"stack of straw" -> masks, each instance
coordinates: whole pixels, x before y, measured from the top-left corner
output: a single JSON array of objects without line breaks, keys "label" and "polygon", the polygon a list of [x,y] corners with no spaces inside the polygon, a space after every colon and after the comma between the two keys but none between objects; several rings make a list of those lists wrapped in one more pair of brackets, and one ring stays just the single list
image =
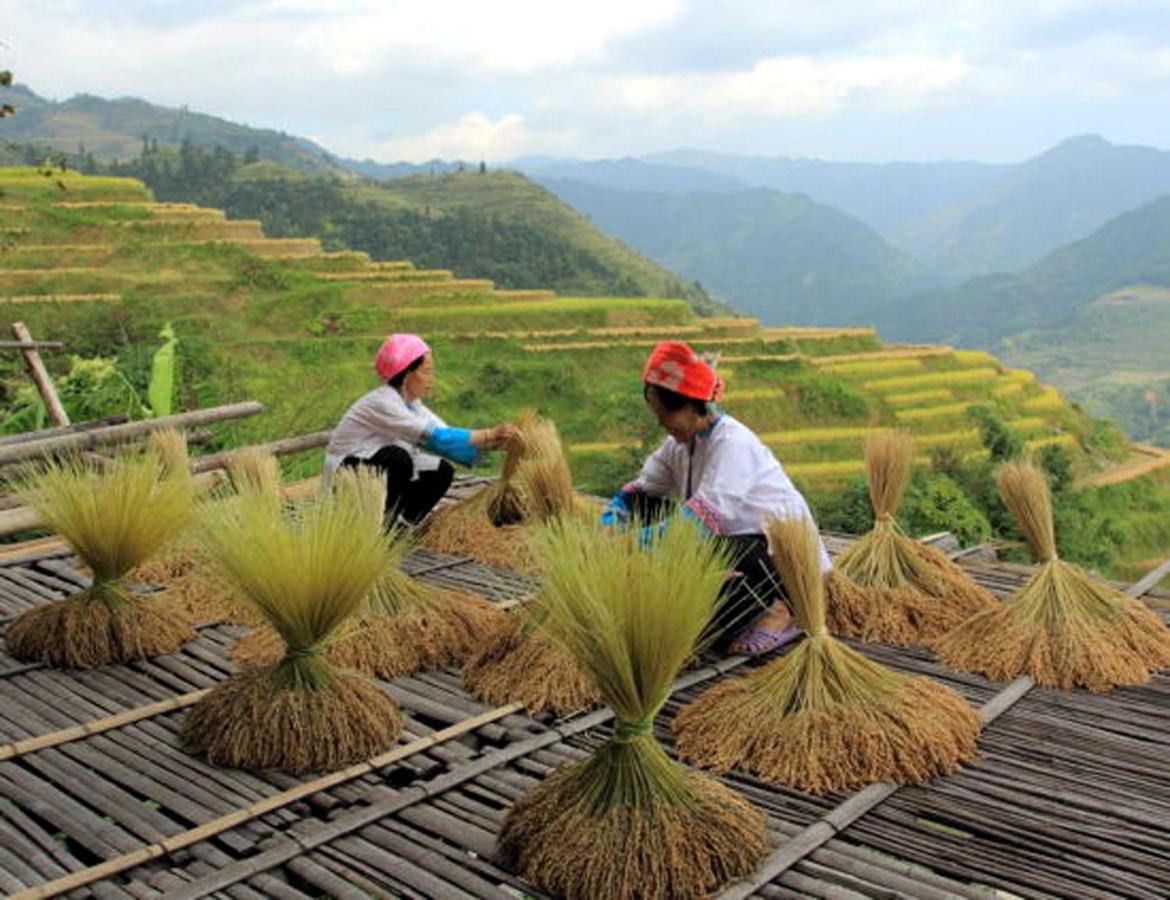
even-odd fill
[{"label": "stack of straw", "polygon": [[1079,687],[1102,692],[1115,686],[1149,682],[1153,672],[1170,664],[1170,629],[1139,601],[1096,580],[1078,566],[1058,559],[1049,487],[1044,472],[1031,462],[1006,463],[996,472],[1000,497],[1012,512],[1040,568],[1018,592],[1004,603],[975,615],[936,641],[934,647],[941,660],[951,668],[979,673],[1003,681],[1027,673],[1039,684],[1068,690]]},{"label": "stack of straw", "polygon": [[835,570],[827,577],[829,629],[838,636],[898,644],[923,643],[935,638],[974,613],[995,605],[995,598],[972,581],[970,577],[938,551],[906,536],[894,519],[909,484],[914,455],[913,437],[901,432],[874,432],[867,436],[865,454],[868,487],[875,514],[875,526],[835,561]]},{"label": "stack of straw", "polygon": [[498,627],[488,631],[463,664],[461,671],[463,682],[472,695],[484,702],[499,705],[515,702],[523,703],[531,715],[545,711],[563,715],[597,703],[601,693],[564,646],[545,633],[541,626],[547,616],[546,600],[538,593],[515,612],[503,618]]},{"label": "stack of straw", "polygon": [[[482,645],[485,635],[493,633],[506,618],[493,604],[473,594],[434,588],[406,575],[399,566],[414,544],[410,532],[401,529],[391,531],[383,537],[388,564],[359,607],[356,620],[328,646],[327,655],[332,664],[385,678],[399,677],[419,671],[461,664],[472,650]],[[354,509],[362,522],[362,531],[379,535],[382,530],[382,508],[385,486],[379,477],[362,470],[344,469],[335,480],[337,501]],[[235,643],[232,656],[241,665],[269,664],[280,658],[284,646],[274,628],[262,625]],[[270,486],[260,490],[264,496],[275,496]]]},{"label": "stack of straw", "polygon": [[459,555],[469,555],[486,564],[522,571],[534,571],[534,565],[523,532],[523,527],[575,512],[584,512],[586,504],[573,490],[571,472],[554,423],[526,410],[517,420],[518,433],[508,446],[501,478],[475,495],[434,514],[426,525],[424,544],[434,551]]},{"label": "stack of straw", "polygon": [[159,436],[143,453],[128,452],[97,471],[78,459],[48,462],[41,470],[28,473],[22,482],[26,500],[80,557],[92,574],[92,586],[59,601],[37,606],[15,619],[6,630],[6,645],[13,656],[55,666],[85,668],[172,653],[194,635],[188,620],[165,595],[142,595],[127,587],[127,574],[155,556],[182,533],[194,515],[195,485],[185,464],[175,465],[163,453],[164,442],[170,453],[186,452],[181,434]]},{"label": "stack of straw", "polygon": [[236,499],[208,506],[200,535],[210,559],[281,640],[280,658],[270,664],[247,668],[218,685],[191,710],[180,733],[186,747],[220,765],[301,773],[335,769],[384,751],[396,741],[402,725],[393,701],[365,676],[336,667],[326,653],[392,562],[379,528],[369,529],[367,510],[333,495],[291,515],[265,491],[245,486]]},{"label": "stack of straw", "polygon": [[[199,547],[190,542],[175,546],[155,559],[135,569],[130,576],[133,580],[162,586],[183,610],[192,623],[223,621],[250,626],[261,625],[247,603],[242,602]],[[229,482],[236,491],[252,488],[274,498],[278,497],[281,486],[281,476],[276,458],[269,452],[257,447],[251,447],[232,453],[226,466]],[[159,438],[158,447],[167,467],[174,471],[189,469],[184,445],[180,450],[164,432],[155,432]]]},{"label": "stack of straw", "polygon": [[505,820],[499,839],[500,857],[543,891],[566,898],[703,897],[752,871],[766,851],[763,816],[725,786],[672,761],[654,737],[653,722],[681,665],[688,659],[716,607],[728,562],[714,542],[706,542],[691,528],[673,527],[649,550],[639,549],[637,535],[609,533],[569,518],[553,524],[539,536],[535,551],[546,577],[543,630],[565,646],[596,685],[617,718],[612,738],[589,757],[560,769],[518,801]]},{"label": "stack of straw", "polygon": [[954,770],[960,763],[974,758],[980,717],[957,693],[926,678],[905,676],[874,663],[828,634],[826,626],[825,584],[820,572],[818,536],[811,523],[803,519],[775,519],[766,524],[772,557],[807,637],[793,651],[744,677],[722,681],[678,713],[674,725],[680,757],[721,772],[740,767],[768,781],[785,783],[812,793],[853,789],[878,781],[919,782]]}]

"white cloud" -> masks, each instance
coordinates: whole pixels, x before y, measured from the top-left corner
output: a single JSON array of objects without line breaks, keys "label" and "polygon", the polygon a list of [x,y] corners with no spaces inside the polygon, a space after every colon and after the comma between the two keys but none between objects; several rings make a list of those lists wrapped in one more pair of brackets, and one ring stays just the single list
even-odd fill
[{"label": "white cloud", "polygon": [[455,158],[496,161],[537,153],[561,154],[572,153],[580,137],[571,129],[560,131],[542,131],[529,129],[522,114],[507,114],[494,120],[481,112],[471,112],[454,121],[440,124],[422,133],[397,137],[383,141],[369,149],[369,155],[382,160],[423,160],[435,158]]},{"label": "white cloud", "polygon": [[699,72],[660,76],[635,75],[616,79],[612,86],[614,97],[629,110],[656,115],[684,113],[719,119],[746,117],[816,119],[831,116],[852,100],[874,106],[907,109],[957,84],[970,70],[959,56],[937,57],[914,55],[893,55],[889,56],[818,59],[801,56],[763,59],[746,70],[727,72]]}]

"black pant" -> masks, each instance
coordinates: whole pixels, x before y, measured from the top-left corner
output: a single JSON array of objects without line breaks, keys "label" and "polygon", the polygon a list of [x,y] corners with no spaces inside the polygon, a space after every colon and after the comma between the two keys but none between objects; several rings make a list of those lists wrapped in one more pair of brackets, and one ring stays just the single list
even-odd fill
[{"label": "black pant", "polygon": [[[777,600],[786,600],[786,595],[767,551],[767,541],[762,533],[720,537],[716,538],[729,552],[733,561],[732,574],[721,592],[722,602],[706,631],[705,638],[711,638],[713,647],[724,650],[738,634],[753,623]],[[675,503],[670,499],[638,492],[628,496],[633,516],[643,524],[659,521],[669,514]]]},{"label": "black pant", "polygon": [[384,520],[386,527],[391,527],[399,515],[412,524],[417,524],[431,511],[448,490],[454,477],[454,467],[446,461],[441,461],[437,469],[419,472],[418,480],[413,480],[414,466],[411,455],[400,446],[384,446],[367,460],[351,456],[345,458],[342,464],[350,467],[367,466],[384,472],[387,486]]}]

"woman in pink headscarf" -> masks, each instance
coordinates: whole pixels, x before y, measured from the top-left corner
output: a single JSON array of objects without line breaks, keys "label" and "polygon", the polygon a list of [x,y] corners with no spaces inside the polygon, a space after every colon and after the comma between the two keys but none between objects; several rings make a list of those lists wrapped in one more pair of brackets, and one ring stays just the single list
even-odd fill
[{"label": "woman in pink headscarf", "polygon": [[365,394],[350,406],[331,435],[326,454],[323,478],[326,488],[336,470],[342,466],[368,466],[384,472],[387,484],[385,520],[388,527],[400,516],[412,525],[421,521],[447,492],[455,472],[449,460],[468,466],[474,465],[481,449],[500,450],[516,432],[510,423],[477,430],[450,427],[421,402],[432,389],[435,363],[429,347],[420,336],[412,334],[391,334],[382,345],[375,358],[375,370],[386,384]]}]

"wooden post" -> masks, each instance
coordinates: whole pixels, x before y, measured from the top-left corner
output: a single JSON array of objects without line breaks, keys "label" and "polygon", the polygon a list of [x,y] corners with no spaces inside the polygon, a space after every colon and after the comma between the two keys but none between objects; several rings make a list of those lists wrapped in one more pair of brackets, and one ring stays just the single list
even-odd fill
[{"label": "wooden post", "polygon": [[31,375],[45,403],[51,423],[55,426],[67,426],[71,424],[68,416],[62,405],[29,331],[22,322],[12,322],[11,330],[18,341],[34,346],[27,347],[21,351]]}]

